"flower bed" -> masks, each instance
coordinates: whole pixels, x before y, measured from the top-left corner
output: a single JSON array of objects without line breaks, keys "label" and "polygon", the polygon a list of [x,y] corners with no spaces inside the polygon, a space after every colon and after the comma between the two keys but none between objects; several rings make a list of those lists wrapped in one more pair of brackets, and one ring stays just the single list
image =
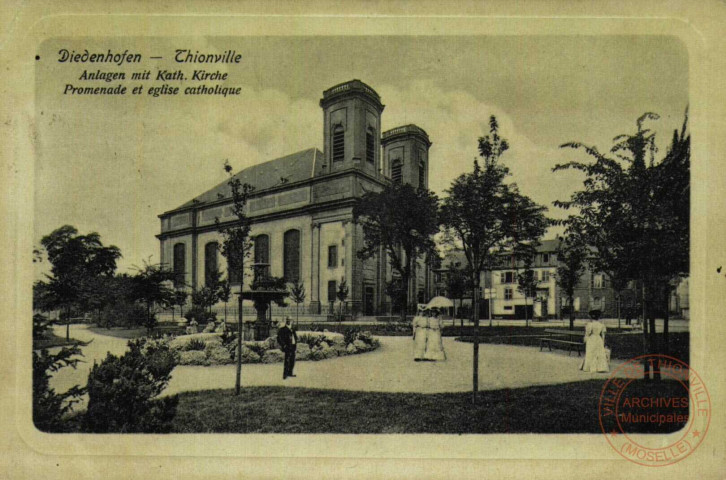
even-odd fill
[{"label": "flower bed", "polygon": [[[376,349],[381,345],[369,332],[351,329],[345,333],[323,332],[299,332],[296,354],[296,361],[315,361],[368,352]],[[170,347],[179,352],[179,365],[222,365],[235,363],[237,356],[237,340],[235,334],[201,333],[203,334],[182,335],[169,340]],[[274,337],[259,341],[243,341],[241,351],[242,363],[276,363],[284,361],[284,354]]]}]

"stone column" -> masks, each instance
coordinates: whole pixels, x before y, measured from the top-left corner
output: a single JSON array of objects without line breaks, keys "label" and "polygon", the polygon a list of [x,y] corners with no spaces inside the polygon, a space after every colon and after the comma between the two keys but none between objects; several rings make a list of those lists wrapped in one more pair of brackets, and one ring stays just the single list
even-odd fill
[{"label": "stone column", "polygon": [[357,258],[356,251],[356,225],[351,219],[343,222],[345,233],[345,277],[349,290],[349,294],[346,305],[350,305],[348,311],[357,313],[360,309],[362,296],[362,267],[361,260]]},{"label": "stone column", "polygon": [[192,291],[196,291],[198,287],[198,271],[197,273],[198,261],[197,255],[198,253],[198,247],[197,243],[198,239],[197,224],[197,211],[195,208],[191,213],[192,234],[191,238],[192,240],[191,248],[192,287]]},{"label": "stone column", "polygon": [[320,313],[320,256],[320,230],[321,226],[319,222],[312,222],[311,227],[311,272],[309,298],[310,302],[309,313],[316,314]]}]

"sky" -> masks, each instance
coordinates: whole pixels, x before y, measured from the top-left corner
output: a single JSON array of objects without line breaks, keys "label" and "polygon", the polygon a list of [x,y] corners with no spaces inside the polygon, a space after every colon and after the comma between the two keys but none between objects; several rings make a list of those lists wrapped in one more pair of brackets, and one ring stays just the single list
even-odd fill
[{"label": "sky", "polygon": [[[406,36],[143,38],[50,39],[41,46],[36,79],[36,133],[34,233],[35,243],[61,225],[72,224],[82,233],[99,232],[104,243],[120,247],[119,272],[159,259],[159,214],[171,210],[227,179],[222,166],[227,159],[235,170],[323,144],[322,111],[318,105],[324,89],[357,77],[379,92],[383,103],[382,130],[413,122],[428,132],[431,141],[429,187],[442,197],[455,177],[470,170],[477,154],[477,139],[488,132],[488,118],[494,114],[500,122],[500,133],[511,145],[502,158],[522,192],[549,209],[548,216],[563,216],[551,203],[566,198],[583,184],[577,172],[551,172],[556,164],[587,157],[582,153],[559,148],[564,142],[579,141],[607,151],[616,135],[634,132],[636,119],[645,112],[656,112],[661,119],[647,123],[656,132],[661,155],[665,152],[673,130],[680,127],[688,102],[688,52],[675,37],[655,36]],[[229,73],[224,86],[242,88],[239,97],[125,95],[120,97],[63,95],[66,83],[81,86],[116,85],[78,80],[84,69],[131,73],[136,71],[181,68],[173,59],[175,48],[215,54],[234,49],[243,56],[239,65],[197,66]],[[60,48],[79,51],[137,51],[145,57],[141,65],[58,63]],[[165,81],[127,81],[125,85],[161,86]],[[48,265],[36,264],[36,278]],[[194,66],[180,66],[189,76]]]}]

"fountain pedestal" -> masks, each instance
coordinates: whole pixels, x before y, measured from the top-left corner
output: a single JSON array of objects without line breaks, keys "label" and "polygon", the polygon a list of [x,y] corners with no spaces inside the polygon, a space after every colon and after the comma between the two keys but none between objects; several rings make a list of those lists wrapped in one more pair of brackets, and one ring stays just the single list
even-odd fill
[{"label": "fountain pedestal", "polygon": [[257,314],[255,321],[245,321],[243,327],[243,336],[244,340],[265,340],[276,333],[271,321],[267,315],[271,302],[275,301],[277,302],[281,301],[288,295],[287,291],[273,290],[250,290],[242,292],[242,298],[248,300],[254,301]]}]

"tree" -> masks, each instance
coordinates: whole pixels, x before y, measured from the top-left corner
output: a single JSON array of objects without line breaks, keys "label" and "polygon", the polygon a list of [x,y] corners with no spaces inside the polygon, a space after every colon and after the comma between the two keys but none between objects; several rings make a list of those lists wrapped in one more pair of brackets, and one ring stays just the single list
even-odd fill
[{"label": "tree", "polygon": [[226,325],[227,317],[227,304],[231,297],[232,292],[230,283],[228,278],[224,279],[226,280],[220,281],[218,286],[218,290],[217,295],[218,299],[224,303],[224,320]]},{"label": "tree", "polygon": [[382,249],[387,256],[390,264],[400,277],[403,288],[403,307],[401,311],[401,319],[405,322],[409,301],[408,288],[416,263],[421,257],[434,253],[435,246],[432,236],[438,232],[438,197],[427,189],[418,189],[408,184],[388,184],[379,192],[367,192],[353,208],[353,217],[362,227],[364,235],[364,248],[357,252],[359,258],[368,259],[378,255]]},{"label": "tree", "polygon": [[232,167],[226,161],[224,167],[226,173],[231,176],[228,182],[230,189],[232,201],[232,212],[237,219],[232,222],[222,224],[219,218],[214,218],[218,231],[223,235],[223,241],[220,248],[220,253],[226,258],[228,267],[228,275],[234,275],[239,280],[240,288],[240,294],[238,300],[237,357],[235,395],[239,395],[241,388],[241,374],[243,306],[242,291],[244,283],[244,260],[249,256],[252,246],[249,236],[251,223],[245,212],[247,202],[254,189],[250,184],[242,184],[240,179],[232,175]]},{"label": "tree", "polygon": [[525,262],[525,266],[523,271],[517,275],[518,291],[525,297],[525,313],[526,327],[529,327],[528,304],[528,298],[536,298],[536,291],[538,283],[537,277],[531,267],[531,258]]},{"label": "tree", "polygon": [[580,279],[584,272],[587,258],[587,246],[575,235],[571,234],[564,237],[560,237],[557,252],[558,263],[556,280],[558,285],[565,294],[568,301],[569,327],[570,331],[574,329],[574,291]]},{"label": "tree", "polygon": [[293,301],[296,305],[296,322],[295,327],[297,327],[299,320],[299,305],[305,301],[306,297],[306,293],[303,281],[299,280],[293,283],[289,291]]},{"label": "tree", "polygon": [[55,297],[53,289],[50,287],[49,283],[42,281],[36,281],[33,285],[33,311],[49,312],[53,310],[58,303],[58,299]]},{"label": "tree", "polygon": [[42,349],[39,353],[33,350],[33,359],[32,363],[33,371],[33,421],[37,429],[46,432],[60,432],[65,431],[63,417],[72,411],[74,404],[79,403],[86,389],[76,385],[63,393],[56,393],[54,389],[49,386],[52,373],[69,366],[75,369],[80,359],[76,357],[82,354],[80,348],[75,345],[71,347],[63,347],[58,353],[51,353],[46,349]]},{"label": "tree", "polygon": [[139,325],[143,325],[146,317],[146,310],[137,300],[134,295],[136,287],[136,282],[132,276],[124,273],[111,277],[105,278],[103,283],[98,287],[104,289],[102,311],[98,321],[98,325],[109,329],[114,326],[122,326],[129,327]]},{"label": "tree", "polygon": [[101,278],[113,276],[116,268],[116,262],[121,256],[120,250],[114,246],[104,246],[98,233],[93,232],[86,235],[79,235],[77,229],[68,224],[55,230],[41,239],[41,243],[51,264],[51,275],[47,275],[48,281],[49,298],[53,299],[52,307],[61,309],[65,314],[67,322],[66,336],[69,340],[69,324],[72,309],[76,308],[86,312],[89,307],[91,295],[95,292]]},{"label": "tree", "polygon": [[478,386],[479,318],[478,305],[481,274],[485,269],[490,270],[497,256],[506,251],[518,259],[530,254],[534,242],[543,235],[548,222],[544,215],[545,209],[520,193],[515,184],[506,184],[505,180],[509,173],[508,169],[499,162],[499,158],[509,147],[508,142],[499,136],[497,120],[493,115],[490,119],[490,134],[479,139],[479,151],[484,163],[483,169],[475,159],[473,171],[461,175],[455,179],[442,202],[441,217],[444,228],[451,232],[463,249],[468,263],[468,272],[471,277],[473,312],[473,320],[475,327],[473,350],[473,401],[476,401]]},{"label": "tree", "polygon": [[[563,148],[583,149],[593,160],[589,163],[573,162],[556,166],[554,170],[575,169],[585,173],[584,189],[573,194],[570,200],[556,203],[560,207],[578,211],[563,222],[567,225],[576,222],[582,227],[586,242],[593,249],[592,262],[598,270],[606,272],[620,288],[629,281],[637,282],[642,295],[644,324],[643,339],[644,354],[658,350],[655,328],[656,305],[662,305],[667,313],[667,300],[672,279],[688,273],[689,231],[689,183],[690,137],[687,133],[687,114],[680,132],[674,132],[672,144],[662,161],[656,162],[655,133],[645,127],[645,122],[659,119],[658,114],[646,113],[637,120],[636,133],[616,136],[609,156],[601,153],[595,148],[576,142],[566,143]],[[644,378],[650,378],[650,365],[644,362]]]},{"label": "tree", "polygon": [[[406,301],[406,290],[400,278],[395,277],[386,283],[384,289],[384,293],[391,298],[391,314],[395,311],[401,312],[404,308]],[[399,316],[399,320],[400,320],[405,322],[405,318],[401,320]]]},{"label": "tree", "polygon": [[344,318],[344,314],[343,310],[345,302],[349,294],[349,288],[345,279],[343,278],[340,283],[336,292],[336,297],[340,304],[339,317],[341,322]]},{"label": "tree", "polygon": [[172,305],[175,294],[172,284],[175,277],[174,272],[159,264],[150,264],[145,262],[143,269],[137,267],[137,272],[132,278],[132,298],[144,305],[146,312],[144,320],[144,325],[150,333],[156,325],[156,308],[164,309]]},{"label": "tree", "polygon": [[[463,298],[470,289],[469,281],[470,277],[463,269],[452,265],[449,268],[446,279],[446,287],[448,296],[454,300],[459,299],[459,310],[462,308]],[[463,315],[461,318],[461,325],[463,328]]]},{"label": "tree", "polygon": [[180,317],[183,318],[184,314],[183,308],[187,301],[189,294],[186,290],[180,288],[175,290],[174,295],[172,299],[172,306],[179,306],[180,310]]},{"label": "tree", "polygon": [[212,312],[212,308],[220,299],[221,288],[223,284],[222,275],[219,270],[213,270],[208,273],[204,286],[192,292],[191,297],[193,307],[196,307],[196,312],[194,316],[200,321],[207,322],[215,318]]}]

